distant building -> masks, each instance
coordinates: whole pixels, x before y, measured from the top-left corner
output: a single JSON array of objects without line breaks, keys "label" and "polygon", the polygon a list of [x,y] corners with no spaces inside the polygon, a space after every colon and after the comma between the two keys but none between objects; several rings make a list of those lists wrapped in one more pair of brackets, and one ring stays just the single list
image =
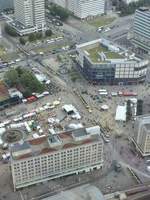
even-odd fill
[{"label": "distant building", "polygon": [[11,166],[14,188],[14,189],[23,187],[56,178],[71,174],[77,174],[81,172],[87,172],[94,169],[98,169],[102,167],[103,163],[103,143],[102,139],[100,135],[100,126],[95,127],[76,129],[71,131],[67,131],[56,134],[51,134],[47,136],[41,136],[38,138],[26,141],[19,143],[12,144],[10,148],[11,158]]},{"label": "distant building", "polygon": [[15,88],[12,88],[8,89],[9,94],[11,98],[18,97],[21,99],[23,98],[23,94],[18,90]]},{"label": "distant building", "polygon": [[149,62],[148,60],[137,58],[133,53],[121,48],[121,47],[105,39],[101,38],[96,40],[84,43],[76,46],[77,56],[76,63],[77,61],[77,66],[79,70],[85,77],[85,78],[91,82],[98,82],[102,84],[120,84],[118,85],[134,84],[142,82],[145,80],[147,70]]},{"label": "distant building", "polygon": [[82,186],[71,189],[72,190],[63,191],[53,196],[42,199],[44,200],[61,200],[59,199],[64,200],[105,200],[104,196],[103,195],[99,189],[96,187],[88,184],[86,185],[82,185]]},{"label": "distant building", "polygon": [[150,154],[150,115],[141,115],[143,116],[138,116],[135,122],[134,129],[133,141],[136,146],[137,150],[143,155],[141,156],[149,156]]},{"label": "distant building", "polygon": [[45,20],[45,1],[43,0],[14,0],[15,19],[15,21],[10,23],[18,32],[21,35],[29,34],[29,33],[38,31],[45,30],[46,21]]},{"label": "distant building", "polygon": [[13,1],[14,0],[0,0],[0,12],[3,12],[5,10],[9,10],[14,8]]},{"label": "distant building", "polygon": [[94,16],[103,14],[105,11],[105,0],[94,0],[96,1],[90,0],[84,0],[86,1],[78,0],[50,0],[50,2],[52,2],[70,11],[76,16],[82,19],[90,16]]},{"label": "distant building", "polygon": [[150,54],[150,9],[148,8],[140,8],[136,10],[134,19],[133,32],[133,38],[132,40],[135,47],[140,49],[144,52]]},{"label": "distant building", "polygon": [[19,96],[22,94],[18,91],[18,94],[20,94],[18,97],[18,95],[14,95],[10,94],[6,85],[3,81],[0,81],[0,110],[1,110],[8,107],[12,105],[15,105],[21,103],[21,98]]},{"label": "distant building", "polygon": [[0,26],[0,40],[2,38],[2,34],[1,25]]},{"label": "distant building", "polygon": [[128,4],[135,2],[138,2],[140,0],[124,0],[125,3]]}]

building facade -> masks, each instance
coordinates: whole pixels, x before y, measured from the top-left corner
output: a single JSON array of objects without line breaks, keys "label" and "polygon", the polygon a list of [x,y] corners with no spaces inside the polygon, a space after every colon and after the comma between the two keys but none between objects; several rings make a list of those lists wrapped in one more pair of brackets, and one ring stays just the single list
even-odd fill
[{"label": "building facade", "polygon": [[150,116],[148,115],[144,115],[142,116],[138,116],[135,122],[134,130],[133,141],[137,149],[142,155],[143,156],[149,156],[150,154]]},{"label": "building facade", "polygon": [[14,189],[23,187],[56,178],[71,174],[77,174],[81,172],[86,172],[94,169],[98,169],[102,167],[103,163],[103,142],[100,135],[100,129],[97,125],[96,127],[86,128],[77,129],[72,131],[46,136],[41,137],[36,139],[26,141],[20,144],[15,144],[10,147],[11,157],[11,166],[14,188]]},{"label": "building facade", "polygon": [[124,0],[125,3],[128,4],[139,1],[137,0]]},{"label": "building facade", "polygon": [[20,35],[29,34],[27,33],[43,30],[45,29],[46,22],[45,19],[45,1],[43,0],[14,0],[15,19],[15,22],[12,23],[13,27],[17,30]]},{"label": "building facade", "polygon": [[86,18],[90,16],[94,16],[103,14],[105,11],[105,0],[94,0],[96,1],[90,0],[59,0],[51,0],[51,2],[56,4],[64,8],[69,10],[70,11],[76,16],[82,19]]},{"label": "building facade", "polygon": [[14,3],[15,13],[15,17],[16,21],[21,23],[24,27],[32,27],[34,26],[33,19],[33,11],[32,0],[15,0]]},{"label": "building facade", "polygon": [[76,49],[77,53],[77,57],[76,62],[77,62],[77,66],[80,71],[85,77],[85,78],[91,82],[99,82],[102,84],[136,84],[144,81],[146,76],[147,69],[149,64],[149,60],[141,60],[141,59],[134,56],[131,52],[127,53],[127,50],[123,49],[122,49],[109,41],[104,39],[100,39],[96,40],[79,45],[77,45]]},{"label": "building facade", "polygon": [[134,46],[142,50],[146,53],[150,54],[150,9],[148,8],[138,8],[140,9],[136,10],[134,19],[133,34],[133,39],[132,39]]}]

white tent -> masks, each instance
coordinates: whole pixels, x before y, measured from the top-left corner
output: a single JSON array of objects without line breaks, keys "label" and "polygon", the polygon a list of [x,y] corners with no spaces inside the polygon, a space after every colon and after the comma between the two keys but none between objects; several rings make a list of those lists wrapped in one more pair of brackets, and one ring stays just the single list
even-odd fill
[{"label": "white tent", "polygon": [[126,121],[126,105],[123,106],[119,105],[118,105],[116,110],[116,114],[115,119],[117,121]]},{"label": "white tent", "polygon": [[107,105],[102,105],[101,108],[103,110],[108,110],[109,108],[109,106]]}]

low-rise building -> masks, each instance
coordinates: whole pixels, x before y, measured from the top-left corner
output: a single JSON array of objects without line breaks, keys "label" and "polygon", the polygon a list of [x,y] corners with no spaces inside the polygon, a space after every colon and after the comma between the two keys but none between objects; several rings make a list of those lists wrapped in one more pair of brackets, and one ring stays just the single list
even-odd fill
[{"label": "low-rise building", "polygon": [[18,97],[21,99],[23,98],[23,94],[18,90],[15,88],[12,88],[8,89],[8,92],[11,98]]},{"label": "low-rise building", "polygon": [[150,61],[136,57],[132,52],[129,52],[121,47],[105,39],[101,38],[102,39],[99,39],[82,44],[76,46],[77,56],[76,63],[77,61],[77,66],[80,71],[85,77],[85,78],[91,82],[98,82],[102,84],[117,84],[121,85],[126,84],[133,84],[142,82],[145,80],[147,69]]},{"label": "low-rise building", "polygon": [[142,155],[142,156],[146,156],[150,155],[150,115],[141,115],[143,116],[138,116],[136,119],[134,127],[134,133],[133,138],[132,138],[135,145],[137,149]]},{"label": "low-rise building", "polygon": [[70,131],[62,132],[56,134],[52,134],[45,136],[41,136],[38,138],[18,143],[13,144],[10,146],[11,160],[11,167],[14,189],[23,187],[56,178],[71,174],[77,174],[81,172],[87,172],[94,169],[98,169],[102,167],[103,163],[103,143],[102,139],[100,135],[100,126],[95,127],[75,129]]},{"label": "low-rise building", "polygon": [[8,92],[12,90],[10,89],[8,89],[6,84],[2,81],[0,81],[0,110],[1,110],[8,107],[12,105],[15,105],[21,103],[22,93],[18,91],[17,95],[14,95],[10,92]]}]

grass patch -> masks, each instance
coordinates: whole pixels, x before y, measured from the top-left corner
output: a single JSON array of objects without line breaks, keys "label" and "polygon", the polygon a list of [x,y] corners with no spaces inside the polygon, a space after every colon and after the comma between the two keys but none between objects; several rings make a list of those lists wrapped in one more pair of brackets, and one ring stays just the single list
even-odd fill
[{"label": "grass patch", "polygon": [[97,18],[88,21],[89,24],[95,26],[97,28],[101,26],[103,26],[111,24],[116,18],[114,17],[101,16],[99,17],[95,17]]},{"label": "grass patch", "polygon": [[18,58],[18,52],[14,52],[10,53],[5,53],[1,56],[0,57],[4,62],[9,62]]},{"label": "grass patch", "polygon": [[107,52],[106,55],[108,58],[109,59],[118,59],[125,58],[123,56],[117,53],[113,52]]},{"label": "grass patch", "polygon": [[73,82],[76,82],[74,81],[78,80],[82,78],[81,75],[76,69],[72,68],[71,68],[69,72],[70,77]]},{"label": "grass patch", "polygon": [[102,61],[100,56],[99,53],[102,52],[105,54],[107,59],[117,59],[121,58],[119,59],[123,58],[123,56],[115,52],[112,52],[107,49],[107,48],[100,45],[98,46],[93,48],[86,51],[89,53],[89,56],[92,61],[92,62],[96,63],[103,62],[108,62],[106,61]]}]

